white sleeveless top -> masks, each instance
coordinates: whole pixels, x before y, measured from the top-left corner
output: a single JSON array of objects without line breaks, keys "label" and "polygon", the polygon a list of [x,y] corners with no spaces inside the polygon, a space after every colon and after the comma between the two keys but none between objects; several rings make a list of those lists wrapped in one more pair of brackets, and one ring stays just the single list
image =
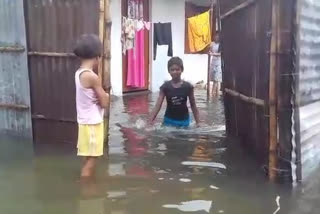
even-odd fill
[{"label": "white sleeveless top", "polygon": [[[221,66],[221,56],[212,56],[212,64],[217,66]],[[220,52],[219,51],[219,48],[220,44],[218,43],[212,42],[211,45],[211,52],[216,53]]]},{"label": "white sleeveless top", "polygon": [[75,73],[76,95],[77,120],[78,124],[85,125],[91,125],[103,123],[104,109],[99,106],[98,102],[98,98],[94,90],[90,88],[84,88],[81,83],[80,80],[80,76],[84,71],[88,72],[92,72],[95,76],[96,75],[92,70],[84,69],[80,69]]}]

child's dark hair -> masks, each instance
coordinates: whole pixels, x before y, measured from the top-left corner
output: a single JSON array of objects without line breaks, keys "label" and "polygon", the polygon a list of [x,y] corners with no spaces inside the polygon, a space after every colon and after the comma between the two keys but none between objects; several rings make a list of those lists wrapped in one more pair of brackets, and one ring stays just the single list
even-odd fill
[{"label": "child's dark hair", "polygon": [[95,58],[101,56],[102,48],[102,44],[98,36],[94,34],[83,34],[78,40],[74,49],[74,54],[79,57],[83,59],[90,59]]},{"label": "child's dark hair", "polygon": [[169,70],[171,66],[176,65],[180,67],[183,72],[184,68],[184,67],[182,59],[178,57],[172,57],[168,62],[168,70]]}]

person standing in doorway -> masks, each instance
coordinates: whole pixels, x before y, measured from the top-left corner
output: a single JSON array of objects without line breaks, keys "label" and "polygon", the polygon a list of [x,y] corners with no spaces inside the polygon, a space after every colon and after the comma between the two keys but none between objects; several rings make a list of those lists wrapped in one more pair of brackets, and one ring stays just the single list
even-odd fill
[{"label": "person standing in doorway", "polygon": [[89,34],[87,35],[82,35],[78,41],[74,50],[74,54],[81,59],[81,67],[75,72],[76,95],[76,101],[78,129],[78,144],[77,142],[78,156],[84,157],[84,164],[81,173],[81,178],[88,178],[93,176],[96,168],[97,158],[103,155],[104,139],[104,109],[109,107],[109,96],[102,87],[101,83],[98,76],[94,71],[96,71],[98,67],[100,58],[102,51],[102,44],[97,35]]},{"label": "person standing in doorway", "polygon": [[220,42],[220,38],[218,33],[215,37],[215,41],[211,43],[209,53],[211,57],[211,75],[213,80],[212,95],[214,97],[220,96],[219,95],[221,89],[222,77],[221,61]]},{"label": "person standing in doorway", "polygon": [[156,104],[155,108],[150,117],[149,122],[152,123],[157,116],[160,110],[165,97],[167,102],[167,107],[163,123],[166,126],[171,126],[175,127],[184,128],[189,127],[190,123],[189,111],[187,105],[188,98],[189,100],[196,124],[199,125],[199,112],[195,102],[194,89],[192,84],[181,79],[181,75],[184,70],[183,61],[178,57],[172,57],[168,62],[168,71],[172,78],[172,80],[164,83],[160,88],[160,94]]}]

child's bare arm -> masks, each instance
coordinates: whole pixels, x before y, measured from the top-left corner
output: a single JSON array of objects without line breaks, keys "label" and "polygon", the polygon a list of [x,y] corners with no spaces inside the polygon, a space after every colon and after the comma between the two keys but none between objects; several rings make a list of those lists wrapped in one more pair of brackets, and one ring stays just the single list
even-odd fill
[{"label": "child's bare arm", "polygon": [[92,87],[94,91],[95,91],[98,98],[99,103],[102,108],[108,108],[109,106],[110,98],[109,94],[105,92],[98,77],[97,76],[93,76],[92,81]]},{"label": "child's bare arm", "polygon": [[196,105],[194,93],[194,89],[193,88],[189,96],[190,105],[193,113],[194,117],[195,120],[197,125],[199,125],[200,121],[199,117],[199,113],[198,109]]},{"label": "child's bare arm", "polygon": [[98,98],[99,105],[103,108],[108,108],[109,106],[109,94],[106,93],[102,87],[101,83],[98,77],[90,72],[83,72],[80,77],[81,84],[86,88],[92,88],[95,92]]},{"label": "child's bare arm", "polygon": [[160,110],[164,100],[165,96],[165,94],[161,91],[157,100],[156,105],[149,119],[149,121],[150,123],[154,121],[158,114]]}]

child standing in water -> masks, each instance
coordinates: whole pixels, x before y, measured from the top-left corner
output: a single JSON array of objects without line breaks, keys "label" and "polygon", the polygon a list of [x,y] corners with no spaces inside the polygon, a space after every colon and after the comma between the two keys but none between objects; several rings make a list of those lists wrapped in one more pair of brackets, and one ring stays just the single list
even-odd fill
[{"label": "child standing in water", "polygon": [[218,97],[220,93],[221,86],[222,80],[221,58],[220,45],[220,38],[218,33],[215,38],[215,41],[211,43],[209,55],[212,57],[211,62],[211,75],[213,80],[212,95],[214,97]]},{"label": "child standing in water", "polygon": [[187,105],[188,97],[193,114],[196,124],[199,125],[199,113],[196,104],[194,94],[194,88],[190,83],[185,81],[181,79],[181,75],[184,70],[183,61],[178,57],[172,57],[168,62],[168,70],[172,78],[172,80],[164,83],[160,88],[160,94],[156,104],[155,108],[150,117],[150,122],[153,122],[157,116],[160,110],[164,100],[166,97],[167,105],[166,112],[164,118],[163,124],[166,126],[183,127],[189,127],[190,123],[190,119],[189,112]]},{"label": "child standing in water", "polygon": [[104,109],[109,106],[109,96],[102,87],[98,75],[94,72],[98,67],[99,62],[102,50],[102,44],[97,36],[92,34],[81,36],[76,45],[74,52],[75,55],[81,59],[81,67],[75,72],[76,95],[77,119],[79,129],[78,132],[78,141],[77,145],[78,151],[78,156],[84,157],[84,164],[81,173],[81,178],[87,178],[93,176],[96,166],[97,158],[103,155],[104,139],[104,127],[103,123],[104,119]]}]

